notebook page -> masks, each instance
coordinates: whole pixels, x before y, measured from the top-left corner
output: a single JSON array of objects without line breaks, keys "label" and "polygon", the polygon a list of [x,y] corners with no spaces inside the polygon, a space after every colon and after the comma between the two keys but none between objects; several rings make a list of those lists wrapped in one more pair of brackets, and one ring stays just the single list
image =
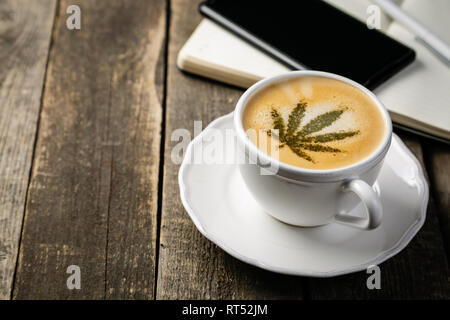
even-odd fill
[{"label": "notebook page", "polygon": [[437,36],[443,40],[448,44],[450,44],[450,0],[405,0],[402,6],[402,9],[425,25],[430,30]]},{"label": "notebook page", "polygon": [[181,69],[195,73],[234,85],[240,86],[246,88],[263,78],[283,73],[290,71],[290,69],[238,37],[207,19],[203,19],[200,24],[178,54],[177,66]]},{"label": "notebook page", "polygon": [[[323,0],[326,2],[345,12],[350,15],[351,15],[365,24],[368,16],[367,9],[372,3],[368,0]],[[382,11],[380,13],[380,23],[382,31],[387,31],[389,26],[392,21],[392,19]],[[400,5],[405,0],[394,0],[394,2]]]},{"label": "notebook page", "polygon": [[[390,24],[387,34],[413,48],[416,53],[416,60],[410,65],[376,89],[375,92],[389,110],[400,116],[404,116],[414,118],[427,125],[435,127],[445,132],[445,137],[450,138],[450,69],[425,47],[415,40],[415,36],[408,30],[396,22]],[[402,7],[409,12],[413,4],[422,3],[413,10],[417,19],[424,22],[428,21],[427,26],[432,26],[449,37],[450,28],[438,28],[449,23],[445,14],[450,12],[450,0],[421,1],[411,0],[406,0]],[[444,20],[438,22],[438,18]]]}]

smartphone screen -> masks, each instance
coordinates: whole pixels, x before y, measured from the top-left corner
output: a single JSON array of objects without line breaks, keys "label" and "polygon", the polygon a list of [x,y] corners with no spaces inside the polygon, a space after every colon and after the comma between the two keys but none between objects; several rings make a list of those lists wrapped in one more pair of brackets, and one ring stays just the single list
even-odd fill
[{"label": "smartphone screen", "polygon": [[363,23],[323,1],[317,0],[286,1],[288,0],[266,1],[247,0],[243,1],[217,0],[209,0],[200,4],[199,9],[202,14],[231,31],[286,65],[293,69],[308,69],[325,71],[335,73],[350,78],[371,89],[377,86],[414,60],[415,54],[413,50],[375,29],[370,29]]}]

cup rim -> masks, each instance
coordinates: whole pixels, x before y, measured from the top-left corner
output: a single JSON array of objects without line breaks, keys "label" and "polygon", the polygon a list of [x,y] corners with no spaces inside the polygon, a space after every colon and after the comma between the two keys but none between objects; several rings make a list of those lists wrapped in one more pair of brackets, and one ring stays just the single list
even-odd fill
[{"label": "cup rim", "polygon": [[[246,152],[260,159],[265,163],[270,163],[278,169],[276,174],[290,179],[311,181],[316,182],[338,181],[365,172],[377,164],[382,161],[390,145],[392,133],[392,123],[388,112],[380,100],[369,90],[360,84],[352,80],[342,76],[328,72],[308,70],[301,70],[299,71],[293,71],[262,79],[247,89],[237,102],[234,114],[234,126],[239,140],[244,144]],[[242,118],[247,102],[259,91],[274,83],[293,78],[307,77],[308,76],[320,77],[332,79],[344,82],[353,86],[365,93],[373,102],[378,108],[383,116],[386,130],[384,138],[377,148],[367,157],[357,162],[345,167],[324,170],[320,169],[308,169],[295,166],[285,163],[273,158],[262,151],[254,144],[250,140],[244,130]]]}]

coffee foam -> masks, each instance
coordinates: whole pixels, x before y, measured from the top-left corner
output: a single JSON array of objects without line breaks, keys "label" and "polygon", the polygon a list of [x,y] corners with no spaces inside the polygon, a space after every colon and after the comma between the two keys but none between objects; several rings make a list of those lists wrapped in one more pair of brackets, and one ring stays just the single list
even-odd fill
[{"label": "coffee foam", "polygon": [[333,79],[314,77],[308,77],[291,80],[287,80],[281,83],[271,85],[255,94],[247,104],[243,117],[244,130],[253,129],[257,131],[257,141],[253,141],[264,151],[270,150],[270,144],[279,144],[278,140],[272,136],[269,140],[269,147],[262,146],[258,143],[261,130],[269,130],[273,128],[273,120],[271,114],[272,109],[276,110],[282,117],[287,127],[289,115],[298,103],[302,101],[308,104],[300,125],[300,128],[319,115],[335,110],[344,110],[340,117],[330,125],[307,136],[312,137],[329,133],[338,132],[359,131],[356,135],[340,140],[321,143],[321,145],[339,149],[342,152],[329,152],[304,150],[314,161],[308,161],[294,153],[287,145],[279,149],[279,160],[295,166],[311,169],[330,169],[344,167],[360,161],[370,155],[380,144],[386,132],[385,122],[381,113],[371,99],[360,90],[346,83]]}]

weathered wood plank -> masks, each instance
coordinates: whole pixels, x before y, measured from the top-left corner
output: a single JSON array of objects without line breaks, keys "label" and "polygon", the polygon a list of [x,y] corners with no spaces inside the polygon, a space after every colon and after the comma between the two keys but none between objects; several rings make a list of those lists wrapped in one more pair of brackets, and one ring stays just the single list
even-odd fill
[{"label": "weathered wood plank", "polygon": [[425,158],[429,171],[432,190],[432,194],[436,199],[437,210],[444,243],[446,250],[448,261],[450,258],[450,146],[445,144],[435,143],[429,144],[424,145],[425,154]]},{"label": "weathered wood plank", "polygon": [[51,35],[55,12],[56,0],[35,1],[25,0],[8,0],[0,2],[0,299],[9,299],[11,295],[12,285],[17,258],[27,189],[32,161],[32,155],[39,114],[42,90]]},{"label": "weathered wood plank", "polygon": [[[154,289],[156,220],[162,95],[165,25],[165,0],[143,1],[114,0],[110,1],[61,1],[55,27],[54,44],[51,50],[36,150],[26,209],[22,242],[13,298],[53,299],[152,298]],[[74,4],[81,7],[81,30],[66,29],[67,7]],[[81,270],[81,290],[68,290],[66,284],[68,265],[78,265]]]},{"label": "weathered wood plank", "polygon": [[[430,197],[425,224],[412,241],[401,253],[380,265],[381,273],[381,290],[367,290],[366,282],[369,275],[364,272],[328,279],[309,279],[310,295],[312,299],[371,299],[375,298],[392,299],[448,299],[450,295],[449,269],[444,249],[438,221],[436,207],[433,197]],[[402,133],[400,136],[422,164],[423,169],[424,167],[422,148],[419,140],[414,136]]]},{"label": "weathered wood plank", "polygon": [[194,120],[203,120],[203,127],[216,118],[232,111],[242,91],[180,72],[176,66],[176,58],[179,50],[202,18],[197,11],[198,0],[177,0],[172,2],[169,44],[166,116],[166,134],[164,168],[163,202],[162,211],[157,293],[157,299],[232,299],[271,298],[302,298],[302,279],[280,275],[258,269],[234,259],[210,242],[199,233],[185,211],[180,200],[177,176],[179,167],[170,160],[171,150],[176,143],[170,140],[171,132],[178,128],[185,128],[193,133]]}]

